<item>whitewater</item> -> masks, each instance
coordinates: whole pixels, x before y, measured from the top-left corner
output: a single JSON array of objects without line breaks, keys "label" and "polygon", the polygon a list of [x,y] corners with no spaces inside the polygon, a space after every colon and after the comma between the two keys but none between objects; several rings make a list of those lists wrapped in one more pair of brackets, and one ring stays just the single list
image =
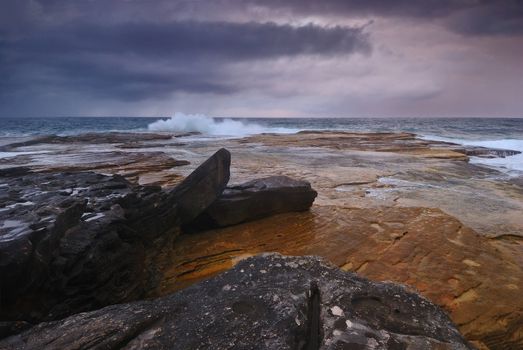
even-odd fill
[{"label": "whitewater", "polygon": [[269,133],[293,133],[301,130],[295,128],[273,127],[269,127],[257,124],[258,123],[229,119],[217,119],[203,115],[188,115],[180,113],[176,113],[173,117],[156,121],[148,125],[148,131],[161,132],[186,133],[192,132],[199,133],[203,135],[214,136],[243,137],[254,134]]},{"label": "whitewater", "polygon": [[[523,152],[523,119],[513,118],[252,118],[215,118],[200,114],[193,115],[177,112],[170,118],[124,117],[51,117],[29,118],[0,118],[0,146],[18,140],[24,140],[43,135],[73,135],[86,133],[121,132],[156,132],[177,134],[190,133],[199,134],[186,139],[196,141],[235,138],[264,133],[293,133],[305,130],[340,130],[352,132],[407,132],[414,133],[422,138],[451,142],[466,146],[477,146],[513,150]],[[495,168],[508,174],[519,175],[523,172],[523,153],[505,158],[494,158],[490,159],[473,157],[469,160],[473,163]],[[0,158],[10,158],[22,154],[18,152],[2,152]]]}]

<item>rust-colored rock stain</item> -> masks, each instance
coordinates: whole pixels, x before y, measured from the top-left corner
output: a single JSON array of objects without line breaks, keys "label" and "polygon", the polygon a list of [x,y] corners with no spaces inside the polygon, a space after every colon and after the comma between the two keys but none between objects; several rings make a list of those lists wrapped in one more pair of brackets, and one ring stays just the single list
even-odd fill
[{"label": "rust-colored rock stain", "polygon": [[166,273],[163,283],[157,293],[164,295],[216,274],[233,266],[235,262],[244,257],[263,252],[277,252],[289,255],[319,255],[346,270],[354,271],[374,280],[389,280],[406,284],[418,290],[426,297],[445,308],[467,338],[476,341],[478,345],[499,348],[502,344],[517,347],[523,346],[523,299],[521,295],[523,284],[523,272],[516,262],[493,242],[462,225],[459,221],[437,209],[421,208],[380,208],[364,209],[327,206],[314,206],[310,212],[285,214],[223,229],[197,234],[179,236],[175,245],[172,264]]}]

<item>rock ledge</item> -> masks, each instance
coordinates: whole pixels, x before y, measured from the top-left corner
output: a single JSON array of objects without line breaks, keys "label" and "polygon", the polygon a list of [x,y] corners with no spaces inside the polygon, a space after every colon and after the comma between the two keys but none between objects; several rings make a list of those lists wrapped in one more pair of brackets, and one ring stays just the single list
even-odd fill
[{"label": "rock ledge", "polygon": [[397,284],[373,282],[331,266],[314,257],[287,257],[276,254],[265,254],[241,261],[235,268],[216,277],[160,299],[111,306],[92,312],[78,314],[57,322],[43,323],[28,330],[0,341],[0,349],[88,349],[93,348],[116,349],[163,348],[196,349],[455,349],[471,349],[444,312],[429,301]]}]

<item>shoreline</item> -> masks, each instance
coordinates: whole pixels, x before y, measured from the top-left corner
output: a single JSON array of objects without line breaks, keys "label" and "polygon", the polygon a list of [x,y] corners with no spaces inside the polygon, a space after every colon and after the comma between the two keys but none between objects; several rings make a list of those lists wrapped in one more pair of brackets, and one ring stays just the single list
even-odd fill
[{"label": "shoreline", "polygon": [[[523,313],[523,303],[518,300],[519,286],[523,281],[523,219],[520,214],[523,210],[523,186],[509,178],[499,178],[500,172],[468,162],[471,153],[479,150],[437,141],[422,140],[409,133],[363,133],[309,131],[296,134],[262,134],[236,139],[219,140],[219,145],[230,150],[232,155],[230,184],[239,184],[257,178],[283,175],[308,181],[319,194],[310,212],[295,214],[280,214],[273,217],[194,235],[180,235],[174,242],[173,257],[162,257],[161,264],[167,265],[160,289],[148,291],[151,296],[165,295],[229,268],[245,257],[269,251],[292,255],[320,255],[345,270],[356,272],[373,280],[391,280],[409,285],[445,309],[469,340],[487,343],[498,337],[517,336],[518,313]],[[36,152],[46,150],[48,154],[26,154],[0,160],[0,169],[21,166],[46,174],[85,171],[120,175],[132,183],[158,185],[166,189],[176,186],[218,148],[216,140],[188,142],[187,137],[168,137],[164,134],[104,133],[70,137],[54,137],[3,149],[9,151]],[[487,149],[480,149],[480,155],[496,156]],[[497,317],[503,317],[504,322],[489,325]]]}]

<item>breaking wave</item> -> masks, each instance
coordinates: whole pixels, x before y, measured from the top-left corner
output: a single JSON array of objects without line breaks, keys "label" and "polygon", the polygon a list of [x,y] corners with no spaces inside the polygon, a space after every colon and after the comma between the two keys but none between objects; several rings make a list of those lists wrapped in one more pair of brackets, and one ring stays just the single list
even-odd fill
[{"label": "breaking wave", "polygon": [[487,158],[475,157],[471,157],[470,162],[474,164],[481,164],[493,167],[507,173],[517,175],[519,176],[523,170],[523,140],[519,139],[509,139],[487,140],[470,140],[451,138],[442,137],[431,135],[427,135],[421,138],[424,138],[430,140],[450,142],[467,146],[476,146],[497,149],[505,149],[518,151],[522,153],[505,157]]},{"label": "breaking wave", "polygon": [[205,135],[238,137],[268,132],[286,133],[296,131],[291,129],[281,128],[270,128],[255,123],[244,121],[229,119],[217,119],[203,115],[188,115],[181,113],[175,113],[175,115],[169,119],[159,120],[148,125],[148,130],[155,131],[183,133],[188,132],[198,132]]}]

